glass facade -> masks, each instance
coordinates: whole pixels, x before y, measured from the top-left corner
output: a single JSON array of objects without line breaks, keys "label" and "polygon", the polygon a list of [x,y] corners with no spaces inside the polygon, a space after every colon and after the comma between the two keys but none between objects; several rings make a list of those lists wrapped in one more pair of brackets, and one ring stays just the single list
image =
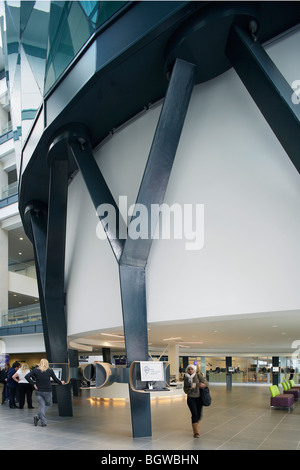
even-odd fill
[{"label": "glass facade", "polygon": [[14,1],[5,1],[2,10],[1,34],[4,53],[6,78],[10,97],[12,122],[15,140],[24,143],[37,112],[43,102],[44,96],[48,93],[89,39],[94,34],[110,20],[127,2],[111,1]]},{"label": "glass facade", "polygon": [[[272,356],[251,356],[245,357],[241,356],[239,357],[232,357],[232,367],[234,367],[234,371],[232,374],[232,383],[268,384],[272,384]],[[185,362],[183,357],[180,357],[180,368],[182,375],[185,370],[184,363],[192,363],[197,365],[197,370],[203,374],[212,383],[222,383],[226,384],[226,357],[209,357],[189,356]],[[285,377],[288,381],[291,373],[289,368],[293,367],[294,371],[294,379],[297,384],[300,377],[300,360],[283,356],[279,358],[280,376],[280,383]]]}]

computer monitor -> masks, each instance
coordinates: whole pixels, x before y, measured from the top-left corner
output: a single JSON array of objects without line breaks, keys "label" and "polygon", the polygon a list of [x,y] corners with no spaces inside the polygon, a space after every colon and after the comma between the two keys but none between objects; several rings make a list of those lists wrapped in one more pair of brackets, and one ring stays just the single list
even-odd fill
[{"label": "computer monitor", "polygon": [[159,361],[155,362],[156,361],[141,361],[140,364],[141,381],[144,382],[164,382],[165,380],[165,370],[164,363]]},{"label": "computer monitor", "polygon": [[[62,368],[53,368],[53,371],[56,376],[59,380],[62,380]],[[53,380],[52,378],[51,380]]]}]

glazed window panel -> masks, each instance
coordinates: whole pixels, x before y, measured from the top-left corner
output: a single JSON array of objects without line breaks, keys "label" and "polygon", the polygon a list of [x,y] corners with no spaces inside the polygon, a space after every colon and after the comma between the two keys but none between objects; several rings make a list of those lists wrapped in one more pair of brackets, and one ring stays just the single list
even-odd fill
[{"label": "glazed window panel", "polygon": [[95,31],[123,6],[126,2],[96,2],[92,1],[80,2],[52,2],[51,6],[48,45],[48,51],[45,78],[45,93],[47,93],[53,85],[67,68],[77,54]]},{"label": "glazed window panel", "polygon": [[66,2],[62,8],[56,2],[51,10],[51,21],[49,33],[49,45],[46,69],[45,88],[46,93],[50,88],[61,75],[94,31],[78,2]]}]

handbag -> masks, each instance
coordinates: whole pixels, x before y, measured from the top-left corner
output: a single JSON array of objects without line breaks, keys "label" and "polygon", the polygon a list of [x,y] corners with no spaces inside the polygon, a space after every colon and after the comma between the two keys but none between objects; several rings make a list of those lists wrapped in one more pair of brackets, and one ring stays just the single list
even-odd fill
[{"label": "handbag", "polygon": [[212,399],[210,393],[209,387],[205,387],[200,389],[200,394],[203,407],[204,406],[210,406],[211,404]]}]

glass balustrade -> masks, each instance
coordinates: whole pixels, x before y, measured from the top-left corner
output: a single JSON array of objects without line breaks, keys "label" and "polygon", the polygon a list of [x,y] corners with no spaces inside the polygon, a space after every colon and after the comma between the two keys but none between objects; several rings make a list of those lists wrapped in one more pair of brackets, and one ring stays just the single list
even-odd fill
[{"label": "glass balustrade", "polygon": [[2,189],[1,199],[4,199],[9,197],[13,195],[18,193],[18,181],[16,181],[3,188]]},{"label": "glass balustrade", "polygon": [[31,323],[41,321],[41,313],[39,304],[35,304],[33,305],[29,305],[18,308],[9,309],[5,311],[2,311],[1,322],[1,326],[4,327],[24,324],[25,323]]},{"label": "glass balustrade", "polygon": [[9,263],[8,270],[15,273],[36,279],[36,271],[35,264],[34,260],[26,262],[20,262],[20,261],[9,258]]}]

